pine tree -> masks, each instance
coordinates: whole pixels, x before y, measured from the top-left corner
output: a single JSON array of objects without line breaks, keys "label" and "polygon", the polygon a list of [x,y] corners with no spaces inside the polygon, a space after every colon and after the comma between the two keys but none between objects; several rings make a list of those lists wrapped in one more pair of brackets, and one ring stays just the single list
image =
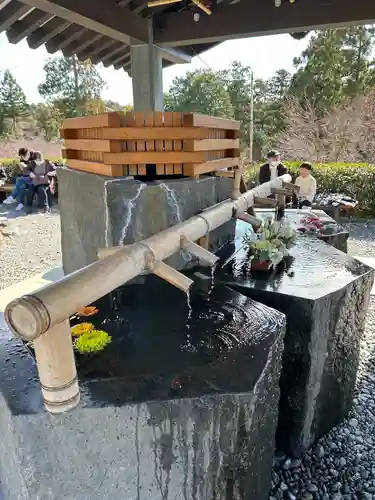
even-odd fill
[{"label": "pine tree", "polygon": [[28,113],[28,107],[25,94],[10,71],[6,69],[3,79],[0,84],[0,101],[4,118],[11,119],[12,121],[12,130],[14,134],[16,131],[17,120]]}]

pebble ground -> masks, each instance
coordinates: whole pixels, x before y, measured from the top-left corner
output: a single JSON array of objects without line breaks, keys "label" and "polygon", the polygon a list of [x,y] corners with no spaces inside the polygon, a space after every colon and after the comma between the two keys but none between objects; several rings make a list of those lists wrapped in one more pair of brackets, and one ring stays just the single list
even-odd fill
[{"label": "pebble ground", "polygon": [[[375,500],[375,297],[372,297],[367,318],[366,331],[362,343],[361,359],[357,382],[355,404],[348,418],[317,443],[302,459],[294,460],[282,455],[277,455],[274,462],[273,485],[270,500]],[[0,216],[10,217],[11,226],[20,234],[0,242],[1,261],[0,274],[0,288],[4,288],[22,280],[61,264],[60,231],[60,218],[56,210],[50,215],[41,214],[19,215],[0,206]],[[348,224],[350,236],[349,252],[353,255],[375,257],[375,221]]]},{"label": "pebble ground", "polygon": [[[361,346],[361,356],[356,389],[356,394],[353,408],[347,419],[320,440],[302,459],[291,459],[278,453],[275,457],[270,500],[375,500],[375,297],[371,297],[366,323],[365,333]],[[352,223],[347,225],[350,232],[349,253],[358,256],[375,257],[375,220],[364,223]]]}]

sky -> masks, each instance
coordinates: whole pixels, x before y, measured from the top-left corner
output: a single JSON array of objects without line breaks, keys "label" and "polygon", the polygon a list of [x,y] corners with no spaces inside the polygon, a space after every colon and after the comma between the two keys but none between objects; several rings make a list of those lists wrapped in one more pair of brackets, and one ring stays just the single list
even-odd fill
[{"label": "sky", "polygon": [[[300,55],[307,45],[309,39],[295,40],[288,34],[253,38],[228,41],[212,49],[193,59],[191,64],[175,65],[163,71],[163,82],[164,90],[167,91],[174,78],[182,76],[188,71],[208,67],[214,70],[226,69],[232,60],[236,60],[247,66],[251,66],[256,78],[270,78],[278,69],[282,68],[293,72],[293,58]],[[44,47],[34,50],[29,48],[25,40],[16,45],[9,44],[5,34],[0,34],[0,72],[6,69],[10,69],[25,93],[29,103],[35,103],[41,101],[37,88],[44,76],[43,67],[46,59],[51,56]],[[107,85],[102,98],[115,101],[124,105],[132,103],[132,87],[131,78],[122,70],[100,68],[99,70]]]}]

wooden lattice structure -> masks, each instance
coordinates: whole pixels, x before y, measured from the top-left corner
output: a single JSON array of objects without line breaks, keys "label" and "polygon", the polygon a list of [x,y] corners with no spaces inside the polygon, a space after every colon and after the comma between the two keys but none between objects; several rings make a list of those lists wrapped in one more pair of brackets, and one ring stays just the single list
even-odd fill
[{"label": "wooden lattice structure", "polygon": [[156,165],[156,175],[179,175],[197,177],[202,174],[231,169],[239,164],[239,143],[238,134],[240,123],[233,120],[190,113],[167,112],[133,113],[112,112],[100,115],[73,118],[64,120],[61,134],[64,139],[63,155],[70,168],[108,176],[147,175],[148,166]]}]

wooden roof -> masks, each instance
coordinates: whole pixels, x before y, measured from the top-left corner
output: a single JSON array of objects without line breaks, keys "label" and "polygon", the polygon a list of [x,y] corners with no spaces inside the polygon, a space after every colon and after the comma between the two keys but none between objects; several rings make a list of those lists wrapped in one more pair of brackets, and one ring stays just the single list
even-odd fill
[{"label": "wooden roof", "polygon": [[[61,49],[65,56],[76,54],[81,61],[90,58],[95,64],[101,62],[105,66],[130,71],[130,45],[148,42],[149,18],[153,18],[154,34],[154,43],[163,49],[164,66],[176,63],[187,62],[195,55],[222,41],[234,38],[299,31],[334,26],[375,23],[375,0],[296,0],[292,3],[288,0],[282,0],[281,7],[275,7],[275,0],[203,0],[212,6],[212,15],[208,16],[189,0],[166,6],[148,8],[146,0],[0,0],[0,32],[6,32],[9,41],[16,44],[24,38],[32,49],[45,45],[51,55]],[[198,23],[193,19],[196,12],[200,13]]]}]

